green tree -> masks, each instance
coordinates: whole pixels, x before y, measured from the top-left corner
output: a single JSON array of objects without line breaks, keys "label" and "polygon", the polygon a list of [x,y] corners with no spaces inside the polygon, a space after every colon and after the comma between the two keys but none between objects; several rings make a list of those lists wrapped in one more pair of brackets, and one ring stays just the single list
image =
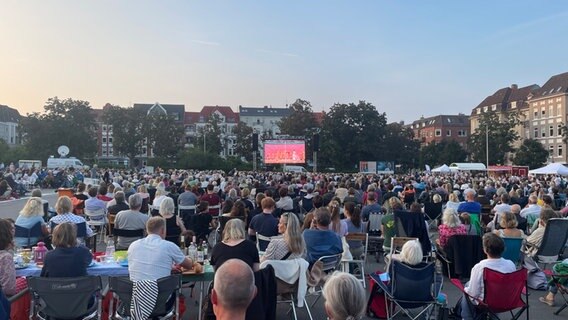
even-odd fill
[{"label": "green tree", "polygon": [[[319,129],[314,116],[312,107],[310,102],[302,99],[298,99],[289,106],[291,113],[278,122],[278,126],[282,134],[303,138],[304,139],[307,151],[312,151],[312,137]],[[312,159],[312,152],[307,152],[306,153],[307,159]]]},{"label": "green tree", "polygon": [[512,160],[516,165],[529,166],[529,168],[538,168],[542,166],[546,163],[549,156],[549,153],[541,143],[534,139],[525,139],[521,145],[516,151]]},{"label": "green tree", "polygon": [[172,116],[164,115],[149,115],[148,118],[149,127],[148,132],[148,139],[149,145],[152,149],[155,157],[162,158],[170,162],[174,161],[183,146],[182,138],[184,131],[183,125],[175,120]]},{"label": "green tree", "polygon": [[236,138],[236,142],[235,153],[239,156],[244,158],[248,161],[252,161],[252,139],[253,129],[244,122],[240,121],[234,129],[233,133],[235,134]]},{"label": "green tree", "polygon": [[420,150],[420,167],[423,167],[425,165],[436,166],[444,164],[448,165],[454,162],[462,162],[466,159],[468,154],[466,150],[457,142],[452,140],[443,140],[438,143],[432,142],[425,146]]},{"label": "green tree", "polygon": [[479,120],[479,125],[469,137],[469,150],[474,161],[486,163],[486,132],[488,137],[489,159],[489,164],[503,164],[506,160],[507,153],[510,153],[514,151],[513,143],[520,138],[516,131],[514,130],[515,126],[519,124],[519,119],[517,114],[510,114],[507,119],[499,120],[498,114],[487,112],[482,114]]},{"label": "green tree", "polygon": [[124,108],[117,106],[111,106],[106,108],[103,114],[103,121],[108,125],[112,125],[113,131],[113,147],[115,154],[129,157],[131,166],[133,166],[135,157],[142,154],[143,148],[146,144],[144,139],[148,137],[149,122],[145,113],[138,109],[130,108]]},{"label": "green tree", "polygon": [[67,145],[70,149],[71,155],[82,159],[95,157],[97,146],[94,132],[95,132],[96,125],[90,104],[86,101],[69,99],[63,100],[55,97],[48,99],[44,107],[44,113],[33,113],[21,119],[20,124],[24,144],[28,150],[33,150],[35,158],[45,161],[49,156],[55,154],[59,145]]},{"label": "green tree", "polygon": [[210,116],[206,125],[198,129],[198,143],[204,143],[203,147],[206,152],[219,155],[223,148],[221,140],[222,132],[220,125],[220,118],[215,114]]},{"label": "green tree", "polygon": [[420,152],[420,143],[414,139],[413,131],[399,123],[389,123],[386,127],[383,145],[384,146],[382,155],[380,160],[393,161],[397,164],[400,164],[405,169],[415,168],[418,163]]},{"label": "green tree", "polygon": [[338,169],[347,169],[352,170],[357,166],[359,161],[370,160],[383,160],[382,153],[384,149],[383,143],[386,131],[386,113],[379,113],[375,106],[370,103],[360,100],[358,104],[336,104],[332,106],[323,121],[320,141],[321,147],[321,155],[318,160],[320,167],[332,166]]}]

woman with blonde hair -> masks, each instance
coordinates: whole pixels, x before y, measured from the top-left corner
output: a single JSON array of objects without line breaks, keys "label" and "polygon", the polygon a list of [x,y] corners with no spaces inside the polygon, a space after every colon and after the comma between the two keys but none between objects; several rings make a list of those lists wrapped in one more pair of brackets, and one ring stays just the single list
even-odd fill
[{"label": "woman with blonde hair", "polygon": [[442,224],[438,226],[439,238],[435,241],[441,248],[445,247],[449,238],[454,235],[464,235],[468,233],[464,225],[462,225],[457,213],[455,209],[447,208],[443,213],[442,220]]},{"label": "woman with blonde hair", "polygon": [[503,212],[500,216],[500,225],[502,229],[498,229],[493,231],[493,232],[501,237],[514,238],[527,238],[523,231],[517,228],[518,224],[515,213],[509,212]]},{"label": "woman with blonde hair", "polygon": [[[20,212],[18,217],[15,222],[15,225],[23,228],[30,229],[39,223],[41,225],[41,229],[43,236],[47,236],[49,233],[47,226],[44,221],[43,216],[44,216],[43,203],[41,198],[37,197],[30,197],[23,208]],[[17,247],[23,247],[28,246],[28,238],[20,237],[15,237],[14,241]],[[35,245],[40,240],[39,237],[33,237],[29,239],[31,245]]]},{"label": "woman with blonde hair", "polygon": [[245,225],[244,222],[239,219],[232,219],[227,222],[223,231],[223,240],[215,245],[211,253],[211,257],[210,261],[216,270],[218,268],[226,261],[232,259],[240,259],[246,263],[255,271],[259,271],[259,254],[256,245],[251,241],[246,239]]},{"label": "woman with blonde hair", "polygon": [[361,319],[364,314],[367,300],[364,289],[360,281],[352,275],[344,272],[334,272],[326,281],[322,293],[325,300],[324,307],[329,320],[356,320]]},{"label": "woman with blonde hair", "polygon": [[306,246],[302,235],[299,221],[295,214],[291,213],[285,213],[279,218],[278,231],[284,238],[271,240],[261,260],[261,261],[270,260],[283,260],[299,258],[304,255]]}]

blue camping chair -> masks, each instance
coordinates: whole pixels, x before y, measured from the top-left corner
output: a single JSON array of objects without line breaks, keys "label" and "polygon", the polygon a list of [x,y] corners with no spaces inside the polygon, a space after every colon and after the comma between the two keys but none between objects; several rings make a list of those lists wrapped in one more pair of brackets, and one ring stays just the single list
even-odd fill
[{"label": "blue camping chair", "polygon": [[520,263],[521,259],[521,250],[523,239],[521,238],[510,238],[504,237],[506,238],[503,238],[505,245],[505,250],[502,255],[503,258],[506,259],[510,260],[517,265]]},{"label": "blue camping chair", "polygon": [[21,238],[25,238],[27,239],[27,243],[26,247],[32,247],[30,246],[36,245],[36,243],[32,243],[31,239],[33,238],[37,239],[43,237],[41,222],[37,222],[35,225],[28,229],[21,226],[16,225],[15,228],[15,237]]},{"label": "blue camping chair", "polygon": [[[435,306],[437,301],[436,299],[441,288],[441,275],[438,284],[435,273],[435,263],[421,263],[415,266],[409,266],[394,259],[390,265],[389,272],[390,282],[384,283],[377,274],[371,274],[371,279],[385,291],[385,297],[387,308],[387,319],[393,319],[398,313],[402,312],[413,320],[420,318],[424,315],[428,318]],[[410,309],[418,309],[422,309],[416,314]]]}]

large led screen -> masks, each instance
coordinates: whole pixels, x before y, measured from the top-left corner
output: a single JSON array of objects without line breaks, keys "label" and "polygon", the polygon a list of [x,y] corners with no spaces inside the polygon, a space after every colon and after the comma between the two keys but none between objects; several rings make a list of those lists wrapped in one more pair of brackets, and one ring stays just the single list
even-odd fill
[{"label": "large led screen", "polygon": [[305,141],[301,140],[264,140],[264,162],[267,164],[301,164],[305,163]]}]

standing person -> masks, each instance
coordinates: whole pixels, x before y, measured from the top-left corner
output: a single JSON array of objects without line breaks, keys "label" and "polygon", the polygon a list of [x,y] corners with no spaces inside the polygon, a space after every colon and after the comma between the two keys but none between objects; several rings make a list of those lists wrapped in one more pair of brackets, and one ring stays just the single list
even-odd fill
[{"label": "standing person", "polygon": [[211,301],[213,305],[213,310],[217,319],[222,320],[244,320],[245,318],[247,309],[257,293],[257,289],[255,285],[254,273],[248,265],[239,259],[229,259],[215,272],[214,287],[211,294]]},{"label": "standing person", "polygon": [[[118,229],[125,230],[144,230],[148,219],[148,215],[140,212],[142,205],[143,200],[140,194],[135,194],[129,197],[129,210],[124,210],[117,213],[115,220],[114,227]],[[131,243],[139,239],[138,237],[126,237],[118,236],[117,241],[117,250],[127,250]]]},{"label": "standing person", "polygon": [[[278,235],[278,219],[274,217],[272,213],[275,208],[275,203],[273,199],[269,197],[262,199],[261,206],[263,210],[262,214],[259,214],[252,218],[248,231],[249,236],[256,236],[256,232],[266,237],[270,237]],[[260,250],[263,251],[265,250],[268,244],[264,241],[260,241]]]},{"label": "standing person", "polygon": [[75,224],[68,222],[59,225],[53,230],[52,243],[56,248],[46,254],[43,267],[41,273],[41,277],[79,277],[87,275],[87,268],[92,260],[92,256],[89,250],[83,246],[77,246],[77,228]]},{"label": "standing person", "polygon": [[193,268],[193,261],[185,257],[181,250],[178,246],[171,242],[164,240],[166,233],[166,220],[159,216],[149,218],[146,227],[146,231],[148,236],[142,239],[134,241],[130,246],[128,250],[128,264],[130,280],[134,281],[149,280],[156,280],[170,275],[173,264],[178,264],[187,269]]},{"label": "standing person", "polygon": [[[516,271],[515,265],[512,261],[502,258],[502,255],[505,249],[505,245],[503,239],[495,234],[491,233],[486,233],[483,237],[483,249],[488,258],[479,262],[472,268],[470,280],[465,287],[465,292],[468,294],[463,296],[461,303],[461,315],[463,319],[468,320],[473,319],[476,315],[475,309],[472,309],[466,299],[469,299],[468,295],[477,299],[483,299],[484,295],[483,269],[488,268],[503,273],[510,273]],[[476,304],[476,300],[471,300],[471,303]]]}]

